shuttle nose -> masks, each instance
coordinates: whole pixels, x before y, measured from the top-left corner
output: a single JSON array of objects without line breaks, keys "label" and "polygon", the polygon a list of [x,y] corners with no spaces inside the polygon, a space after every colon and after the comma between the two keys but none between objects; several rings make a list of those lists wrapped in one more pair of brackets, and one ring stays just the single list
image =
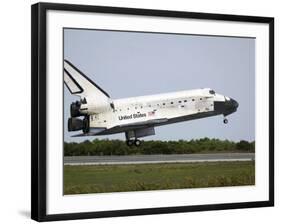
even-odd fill
[{"label": "shuttle nose", "polygon": [[214,101],[214,110],[219,113],[221,113],[225,116],[226,116],[235,112],[239,106],[239,103],[235,100],[231,98],[225,97],[224,96],[224,101]]},{"label": "shuttle nose", "polygon": [[225,101],[225,115],[231,114],[232,113],[236,111],[239,105],[239,103],[235,100],[231,98],[230,99]]},{"label": "shuttle nose", "polygon": [[230,99],[230,104],[233,109],[237,109],[239,105],[239,103],[235,100],[231,98]]}]

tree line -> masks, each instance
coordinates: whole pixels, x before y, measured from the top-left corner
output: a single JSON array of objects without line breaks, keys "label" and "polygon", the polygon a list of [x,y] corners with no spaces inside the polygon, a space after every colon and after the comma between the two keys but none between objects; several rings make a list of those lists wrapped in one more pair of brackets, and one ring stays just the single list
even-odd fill
[{"label": "tree line", "polygon": [[94,156],[111,155],[125,155],[148,154],[186,154],[195,153],[230,152],[255,152],[255,141],[250,142],[243,140],[237,142],[226,140],[203,138],[195,140],[186,141],[188,140],[168,141],[152,140],[143,142],[140,147],[128,147],[124,141],[120,140],[100,140],[96,139],[92,141],[87,140],[83,142],[79,143],[73,142],[64,142],[64,156],[86,156],[90,155]]}]

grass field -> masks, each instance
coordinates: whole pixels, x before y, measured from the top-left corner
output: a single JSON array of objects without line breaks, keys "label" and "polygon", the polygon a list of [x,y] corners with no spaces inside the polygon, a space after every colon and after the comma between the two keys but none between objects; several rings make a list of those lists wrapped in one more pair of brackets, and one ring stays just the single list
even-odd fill
[{"label": "grass field", "polygon": [[136,191],[170,189],[195,188],[228,186],[255,185],[255,164],[253,160],[248,162],[217,162],[195,163],[155,164],[119,165],[77,166],[64,165],[64,194],[77,194],[92,193],[113,192]]}]

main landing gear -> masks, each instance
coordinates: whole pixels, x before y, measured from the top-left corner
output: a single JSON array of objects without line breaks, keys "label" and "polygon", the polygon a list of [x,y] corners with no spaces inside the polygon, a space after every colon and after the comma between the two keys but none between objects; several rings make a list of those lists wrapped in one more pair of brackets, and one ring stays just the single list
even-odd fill
[{"label": "main landing gear", "polygon": [[126,142],[127,146],[132,147],[130,146],[136,145],[134,146],[139,147],[141,145],[141,141],[138,139],[134,139],[136,140],[127,140]]}]

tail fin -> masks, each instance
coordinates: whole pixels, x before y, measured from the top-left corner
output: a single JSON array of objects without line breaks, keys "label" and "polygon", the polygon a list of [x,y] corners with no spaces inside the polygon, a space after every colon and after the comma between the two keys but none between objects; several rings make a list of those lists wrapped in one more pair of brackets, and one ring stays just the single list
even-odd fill
[{"label": "tail fin", "polygon": [[107,93],[96,84],[79,70],[73,64],[66,60],[64,60],[64,82],[68,88],[71,94],[77,95],[83,98],[86,97],[92,96],[96,98],[107,100],[109,98],[110,98],[109,94]]}]

